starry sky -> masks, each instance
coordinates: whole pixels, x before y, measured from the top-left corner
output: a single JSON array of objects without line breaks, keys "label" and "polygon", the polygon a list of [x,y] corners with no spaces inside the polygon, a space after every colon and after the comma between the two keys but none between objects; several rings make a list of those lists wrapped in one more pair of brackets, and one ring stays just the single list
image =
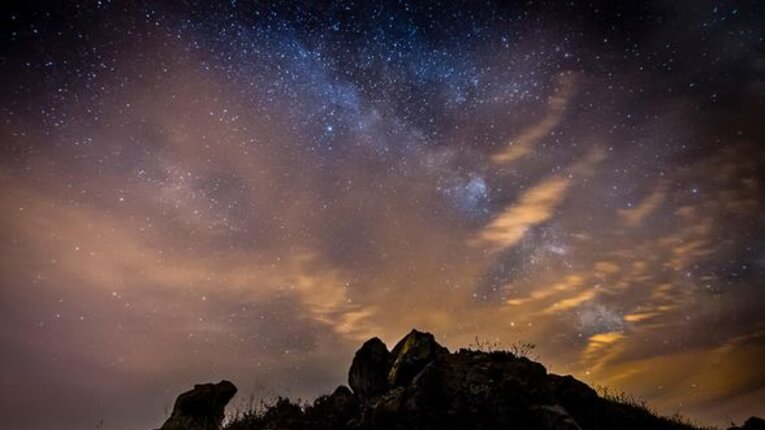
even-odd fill
[{"label": "starry sky", "polygon": [[764,208],[765,124],[765,5],[756,1],[678,1],[362,2],[125,2],[2,2],[0,41],[0,422],[13,429],[139,429],[159,426],[177,394],[200,382],[231,378],[241,390],[234,403],[280,394],[310,399],[343,383],[354,351],[367,337],[380,336],[389,346],[413,327],[433,332],[441,343],[453,349],[484,341],[494,343],[534,342],[534,354],[553,371],[634,394],[668,415],[679,411],[707,423],[721,425],[765,412],[765,228]]}]

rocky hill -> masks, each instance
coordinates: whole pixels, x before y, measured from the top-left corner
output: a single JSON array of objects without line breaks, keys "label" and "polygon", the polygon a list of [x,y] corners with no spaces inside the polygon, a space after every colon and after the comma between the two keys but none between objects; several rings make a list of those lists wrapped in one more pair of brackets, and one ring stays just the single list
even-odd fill
[{"label": "rocky hill", "polygon": [[[431,334],[413,330],[396,344],[391,352],[379,338],[370,339],[356,352],[348,376],[349,387],[340,386],[333,393],[319,398],[311,405],[299,405],[282,398],[263,410],[251,411],[239,416],[226,425],[226,430],[351,430],[457,429],[588,430],[686,430],[699,428],[679,419],[658,417],[640,405],[625,403],[599,396],[591,387],[573,377],[550,374],[542,364],[506,351],[487,352],[463,349],[453,353],[437,343]],[[199,385],[178,397],[172,415],[160,430],[220,430],[225,406],[237,390],[228,380],[216,384]],[[752,417],[739,430],[765,430],[765,421]]]}]

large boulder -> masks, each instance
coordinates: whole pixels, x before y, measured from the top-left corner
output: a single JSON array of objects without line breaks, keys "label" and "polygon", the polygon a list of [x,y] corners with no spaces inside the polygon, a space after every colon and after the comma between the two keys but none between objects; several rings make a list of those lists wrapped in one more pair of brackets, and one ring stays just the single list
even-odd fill
[{"label": "large boulder", "polygon": [[362,346],[355,354],[349,372],[348,381],[350,387],[356,395],[363,399],[370,398],[383,393],[388,390],[389,386],[387,377],[392,363],[392,357],[386,346],[379,338],[375,337],[365,342]]},{"label": "large boulder", "polygon": [[448,349],[438,344],[432,334],[412,330],[409,334],[402,339],[396,344],[391,353],[393,362],[387,377],[388,383],[393,386],[405,386],[411,383],[414,378],[431,362],[440,357],[447,356],[449,353]]},{"label": "large boulder", "polygon": [[229,381],[223,380],[217,384],[211,383],[195,385],[193,389],[179,395],[175,402],[172,413],[160,430],[220,430],[224,415],[225,407],[237,392],[235,385]]}]

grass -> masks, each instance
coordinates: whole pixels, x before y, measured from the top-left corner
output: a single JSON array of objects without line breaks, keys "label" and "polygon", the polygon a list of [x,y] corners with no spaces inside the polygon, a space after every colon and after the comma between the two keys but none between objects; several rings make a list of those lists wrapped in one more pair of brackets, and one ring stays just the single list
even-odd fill
[{"label": "grass", "polygon": [[235,408],[233,412],[227,414],[222,427],[227,430],[250,430],[260,428],[275,419],[292,417],[302,414],[309,405],[299,399],[295,401],[285,397],[279,396],[267,399],[261,399],[256,401],[254,397],[250,395],[250,398],[241,406]]},{"label": "grass", "polygon": [[648,405],[646,401],[631,394],[602,385],[595,385],[593,387],[601,398],[618,404],[637,409],[646,413],[653,415],[674,425],[688,427],[699,430],[720,430],[716,427],[710,426],[704,426],[697,421],[682,414],[678,411],[669,416],[662,415],[652,407]]},{"label": "grass", "polygon": [[521,357],[534,360],[538,360],[538,356],[532,356],[532,354],[536,348],[535,344],[529,342],[517,341],[507,347],[500,341],[496,339],[492,340],[485,339],[483,340],[476,336],[474,342],[468,345],[467,350],[484,352],[491,354],[511,354],[515,357]]}]

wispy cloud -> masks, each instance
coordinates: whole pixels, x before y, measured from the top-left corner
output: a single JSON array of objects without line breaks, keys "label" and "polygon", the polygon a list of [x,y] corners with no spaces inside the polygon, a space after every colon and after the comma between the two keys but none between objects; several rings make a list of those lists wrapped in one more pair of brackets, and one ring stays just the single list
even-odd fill
[{"label": "wispy cloud", "polygon": [[638,204],[634,208],[621,210],[618,212],[624,220],[625,224],[630,227],[634,227],[638,226],[663,203],[666,197],[667,187],[666,183],[661,183]]},{"label": "wispy cloud", "polygon": [[569,185],[568,179],[560,176],[554,176],[543,181],[521,195],[517,202],[507,208],[490,222],[480,233],[475,243],[486,245],[494,250],[503,249],[514,245],[519,241],[530,227],[545,221],[552,217],[556,208],[563,200]]},{"label": "wispy cloud", "polygon": [[503,150],[491,156],[491,161],[498,165],[506,165],[527,156],[533,150],[537,143],[550,134],[563,120],[567,106],[575,93],[578,76],[571,74],[559,75],[556,91],[549,98],[546,111],[542,119],[523,130],[511,139]]}]

